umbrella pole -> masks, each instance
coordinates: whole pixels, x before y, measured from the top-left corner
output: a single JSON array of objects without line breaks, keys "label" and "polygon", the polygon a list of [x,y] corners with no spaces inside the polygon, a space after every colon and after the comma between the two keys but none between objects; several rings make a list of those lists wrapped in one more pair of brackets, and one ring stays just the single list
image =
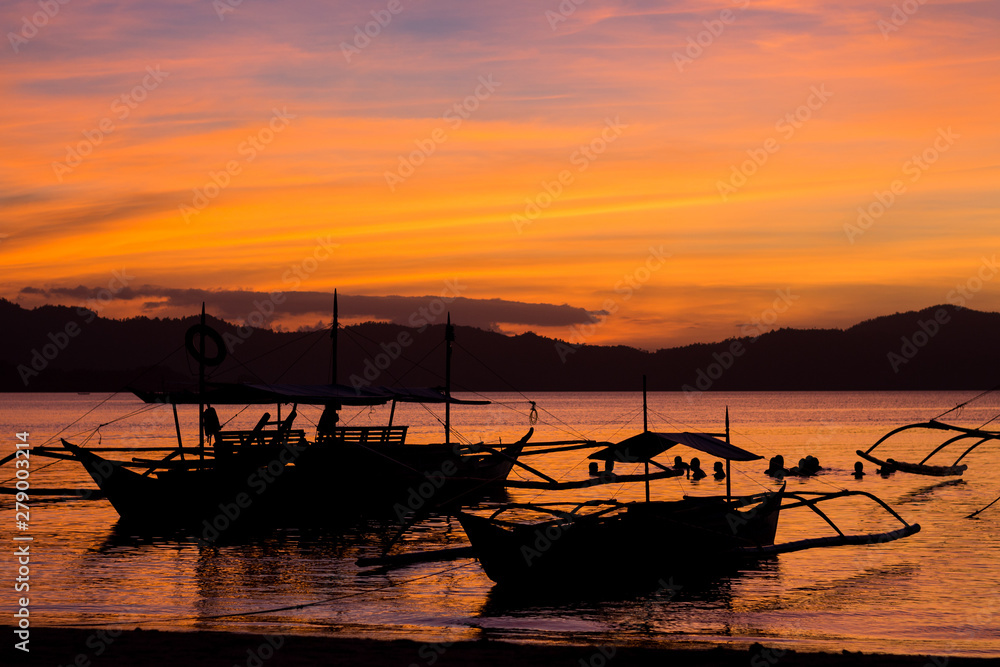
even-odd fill
[{"label": "umbrella pole", "polygon": [[[646,376],[644,373],[642,380],[643,404],[644,432],[648,432],[647,394],[647,389]],[[645,482],[646,502],[650,502],[649,478],[649,464],[647,460],[645,463],[645,472],[646,478]]]},{"label": "umbrella pole", "polygon": [[[727,502],[731,502],[731,459],[726,458],[726,480]],[[728,406],[726,406],[726,419],[725,423],[726,429],[726,443],[730,445],[730,423]]]},{"label": "umbrella pole", "polygon": [[643,410],[644,428],[644,432],[648,431],[647,399],[647,394],[646,375],[643,375],[642,381],[643,401]]}]

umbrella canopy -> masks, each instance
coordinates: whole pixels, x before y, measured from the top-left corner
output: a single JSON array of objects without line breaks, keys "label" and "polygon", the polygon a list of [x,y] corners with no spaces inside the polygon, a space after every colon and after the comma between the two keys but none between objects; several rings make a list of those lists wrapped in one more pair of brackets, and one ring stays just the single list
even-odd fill
[{"label": "umbrella canopy", "polygon": [[739,461],[750,461],[759,460],[763,457],[713,437],[698,433],[659,433],[647,431],[631,437],[591,454],[588,458],[599,460],[613,460],[621,462],[647,462],[675,445],[684,445],[717,458]]}]

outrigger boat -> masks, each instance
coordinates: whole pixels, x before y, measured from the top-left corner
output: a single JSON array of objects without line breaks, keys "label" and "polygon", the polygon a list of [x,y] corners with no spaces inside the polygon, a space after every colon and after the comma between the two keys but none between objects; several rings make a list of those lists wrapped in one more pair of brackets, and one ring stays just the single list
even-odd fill
[{"label": "outrigger boat", "polygon": [[[204,367],[221,363],[226,351],[221,337],[205,323],[204,305],[201,322],[188,331],[187,348],[199,363],[198,389],[167,392],[134,391],[146,403],[171,404],[178,441],[175,447],[115,448],[81,447],[62,439],[63,448],[35,447],[34,455],[79,461],[125,522],[146,526],[197,526],[221,515],[236,514],[240,517],[326,515],[361,502],[389,503],[416,491],[425,506],[464,502],[503,486],[533,428],[520,440],[505,447],[451,442],[450,406],[454,404],[486,404],[490,401],[456,399],[450,392],[451,341],[455,338],[449,318],[446,328],[447,367],[445,392],[434,389],[357,388],[340,384],[316,385],[208,383]],[[445,404],[445,443],[412,444],[406,440],[407,427],[392,424],[397,402]],[[226,430],[221,426],[214,406],[276,404],[277,419],[265,412],[252,430]],[[392,403],[388,426],[339,426],[337,411],[346,406],[372,406]],[[183,445],[177,405],[199,405],[198,446]],[[326,406],[313,439],[294,424],[300,404]],[[129,461],[112,461],[100,455],[107,451],[168,453],[161,459],[134,457]],[[205,354],[207,338],[215,342],[216,354]],[[336,360],[336,299],[335,295],[333,339]],[[293,406],[283,419],[281,405]],[[331,374],[336,378],[336,361]]]},{"label": "outrigger boat", "polygon": [[288,417],[272,421],[266,411],[253,430],[220,430],[199,447],[176,446],[161,460],[134,457],[129,461],[113,461],[64,440],[63,445],[84,467],[124,521],[142,524],[194,525],[220,512],[220,506],[245,505],[249,515],[278,514],[293,508],[301,516],[311,512],[319,516],[336,510],[337,503],[353,501],[364,506],[388,503],[427,482],[434,485],[434,504],[473,496],[502,487],[531,431],[522,440],[501,449],[480,445],[412,444],[406,441],[407,426],[332,427],[318,430],[311,440],[303,429],[293,428],[299,405],[327,403],[335,394],[343,405],[375,405],[393,402],[471,403],[432,391],[368,390],[363,397],[354,396],[351,387],[286,385],[237,385],[213,387],[206,395],[136,393],[148,403],[166,402],[174,406],[201,401],[214,406],[278,404],[293,403]]},{"label": "outrigger boat", "polygon": [[[358,565],[386,567],[474,556],[491,579],[504,588],[554,589],[579,586],[581,581],[610,580],[615,587],[683,573],[709,573],[747,562],[812,548],[885,543],[912,535],[920,530],[919,524],[910,524],[876,496],[862,491],[788,492],[784,484],[779,490],[734,497],[731,486],[731,461],[757,461],[763,457],[731,444],[728,409],[725,433],[659,433],[648,429],[644,380],[643,397],[644,431],[615,444],[591,442],[528,452],[536,453],[600,447],[589,459],[606,461],[606,471],[587,480],[559,481],[530,468],[541,480],[507,480],[508,487],[554,491],[642,481],[647,489],[645,501],[624,502],[611,500],[501,504],[487,513],[466,510],[457,514],[472,546],[361,559]],[[671,501],[651,501],[649,482],[685,474],[656,462],[655,457],[679,444],[726,461],[726,496],[686,497]],[[817,505],[822,502],[856,495],[870,499],[903,525],[895,530],[861,534],[846,534]],[[835,530],[835,535],[775,543],[780,512],[807,506]],[[615,474],[614,463],[644,463],[645,474]],[[650,465],[660,470],[649,473]]]},{"label": "outrigger boat", "polygon": [[[947,476],[954,475],[961,476],[967,469],[967,465],[960,462],[980,445],[986,442],[1000,439],[1000,431],[985,430],[985,426],[996,419],[996,416],[978,428],[967,427],[940,422],[938,419],[969,404],[979,398],[996,390],[992,389],[950,409],[938,416],[925,422],[919,422],[902,426],[889,431],[866,450],[856,450],[858,456],[881,467],[886,470],[933,476]],[[897,434],[912,430],[941,431],[957,434],[948,438],[917,463],[901,461],[891,458],[880,459],[872,454],[875,449]],[[927,461],[952,444],[970,440],[974,442],[969,446],[949,465],[930,465]]]},{"label": "outrigger boat", "polygon": [[[580,482],[539,481],[509,482],[512,487],[558,490],[608,483],[645,482],[646,501],[626,502],[614,500],[502,504],[487,515],[465,510],[457,515],[471,543],[471,550],[451,550],[442,557],[474,555],[492,580],[503,587],[559,588],[613,573],[616,585],[628,581],[644,581],[674,574],[717,571],[735,564],[811,548],[885,543],[912,535],[920,530],[919,524],[909,524],[879,498],[863,491],[811,492],[788,492],[783,484],[779,490],[733,497],[728,473],[726,496],[691,497],[668,501],[650,501],[648,482],[684,474],[657,463],[653,458],[679,444],[724,460],[730,473],[732,461],[755,461],[763,457],[731,444],[727,409],[725,434],[651,432],[645,423],[643,432],[591,454],[590,459],[644,463],[647,475],[616,475],[609,469],[597,479]],[[858,495],[872,500],[903,525],[896,530],[864,534],[846,534],[816,505],[830,500]],[[775,543],[780,512],[807,506],[832,527],[836,535]],[[424,556],[408,554],[399,561],[435,560],[433,551]],[[392,565],[392,557],[360,562],[369,565]],[[648,465],[661,469],[649,475]]]}]

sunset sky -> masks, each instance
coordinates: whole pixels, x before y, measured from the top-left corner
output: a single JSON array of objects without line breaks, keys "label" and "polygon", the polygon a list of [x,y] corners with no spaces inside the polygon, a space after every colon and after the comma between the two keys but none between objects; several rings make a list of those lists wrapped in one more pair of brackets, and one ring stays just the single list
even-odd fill
[{"label": "sunset sky", "polygon": [[[109,288],[102,315],[191,315],[204,297],[211,312],[237,320],[270,292],[282,291],[274,322],[287,328],[329,319],[329,292],[338,287],[346,320],[407,319],[424,299],[362,299],[357,297],[446,297],[458,321],[597,343],[624,343],[652,349],[737,335],[745,324],[763,319],[767,327],[848,326],[866,318],[953,301],[981,310],[1000,310],[1000,187],[1000,4],[996,0],[879,2],[761,1],[741,2],[372,0],[328,3],[203,0],[164,3],[75,0],[14,0],[0,6],[3,149],[0,174],[0,296],[28,305],[85,303]],[[599,324],[573,330],[595,316]]]}]

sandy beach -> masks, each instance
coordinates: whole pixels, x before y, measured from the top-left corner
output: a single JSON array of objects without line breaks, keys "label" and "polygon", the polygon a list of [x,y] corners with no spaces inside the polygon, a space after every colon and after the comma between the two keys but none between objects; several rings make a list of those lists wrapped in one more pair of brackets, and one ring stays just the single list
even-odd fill
[{"label": "sandy beach", "polygon": [[[3,649],[3,664],[21,664],[86,667],[104,665],[176,665],[182,667],[220,666],[251,667],[294,667],[310,665],[356,665],[370,667],[429,667],[433,665],[491,667],[568,665],[598,667],[609,665],[719,667],[739,666],[800,665],[816,667],[831,665],[949,667],[1000,665],[1000,659],[957,658],[851,653],[805,653],[754,644],[744,650],[726,648],[698,649],[626,647],[587,645],[568,646],[528,645],[494,641],[458,642],[448,645],[399,640],[389,641],[350,638],[289,635],[262,635],[215,632],[167,632],[155,630],[115,630],[104,628],[56,628],[39,627],[31,629],[30,654],[14,649],[11,639]],[[13,637],[13,628],[5,626],[3,635]]]}]

